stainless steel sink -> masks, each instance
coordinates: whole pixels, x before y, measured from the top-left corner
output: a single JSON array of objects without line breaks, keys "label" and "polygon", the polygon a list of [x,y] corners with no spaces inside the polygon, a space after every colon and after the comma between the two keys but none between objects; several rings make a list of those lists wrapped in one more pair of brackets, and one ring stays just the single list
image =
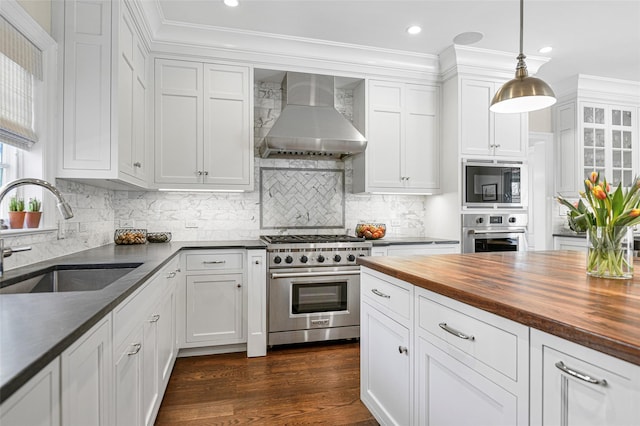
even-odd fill
[{"label": "stainless steel sink", "polygon": [[103,289],[130,272],[142,264],[112,264],[110,265],[102,265],[97,268],[82,268],[66,265],[57,266],[43,271],[43,273],[16,282],[0,289],[0,294],[37,293],[65,292],[80,291],[94,291]]}]

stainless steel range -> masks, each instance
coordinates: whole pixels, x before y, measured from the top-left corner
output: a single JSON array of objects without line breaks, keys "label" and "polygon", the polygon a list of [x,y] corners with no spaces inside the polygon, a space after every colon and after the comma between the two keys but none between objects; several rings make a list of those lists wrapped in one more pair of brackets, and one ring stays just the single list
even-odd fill
[{"label": "stainless steel range", "polygon": [[268,271],[268,287],[269,335],[268,342],[270,346],[283,344],[353,338],[359,337],[360,305],[359,297],[360,289],[360,267],[354,263],[359,256],[369,256],[371,252],[371,243],[359,238],[345,235],[279,235],[261,237],[267,243]]}]

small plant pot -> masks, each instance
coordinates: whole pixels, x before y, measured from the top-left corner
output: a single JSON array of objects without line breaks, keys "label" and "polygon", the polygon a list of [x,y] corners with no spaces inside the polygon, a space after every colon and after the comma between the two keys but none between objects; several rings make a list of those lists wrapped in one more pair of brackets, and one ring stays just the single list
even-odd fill
[{"label": "small plant pot", "polygon": [[7,213],[9,214],[9,220],[10,228],[13,229],[21,229],[24,227],[25,215],[26,212],[22,211],[11,211]]},{"label": "small plant pot", "polygon": [[28,228],[38,228],[40,223],[42,212],[26,212],[25,221],[27,229]]}]

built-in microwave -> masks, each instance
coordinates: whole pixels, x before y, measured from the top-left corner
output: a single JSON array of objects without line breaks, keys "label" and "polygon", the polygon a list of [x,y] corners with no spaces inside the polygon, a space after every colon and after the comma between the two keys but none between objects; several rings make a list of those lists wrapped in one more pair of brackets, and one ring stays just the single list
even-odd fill
[{"label": "built-in microwave", "polygon": [[463,183],[462,203],[464,207],[471,208],[477,207],[482,208],[524,208],[527,204],[526,190],[527,186],[527,173],[525,164],[517,162],[502,162],[498,160],[489,160],[485,162],[480,160],[469,160],[462,163]]}]

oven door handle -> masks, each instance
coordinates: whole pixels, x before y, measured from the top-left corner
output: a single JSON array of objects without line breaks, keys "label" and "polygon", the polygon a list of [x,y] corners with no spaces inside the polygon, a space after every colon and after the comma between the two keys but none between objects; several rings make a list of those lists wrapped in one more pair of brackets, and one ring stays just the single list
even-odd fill
[{"label": "oven door handle", "polygon": [[352,271],[338,271],[304,272],[280,273],[272,273],[271,276],[272,279],[285,278],[308,277],[316,277],[323,276],[321,277],[333,276],[356,275],[360,275],[360,270],[354,270]]},{"label": "oven door handle", "polygon": [[519,230],[469,230],[469,233],[474,234],[484,235],[489,234],[495,234],[499,235],[506,234],[524,234],[526,230],[522,229],[517,229]]}]

